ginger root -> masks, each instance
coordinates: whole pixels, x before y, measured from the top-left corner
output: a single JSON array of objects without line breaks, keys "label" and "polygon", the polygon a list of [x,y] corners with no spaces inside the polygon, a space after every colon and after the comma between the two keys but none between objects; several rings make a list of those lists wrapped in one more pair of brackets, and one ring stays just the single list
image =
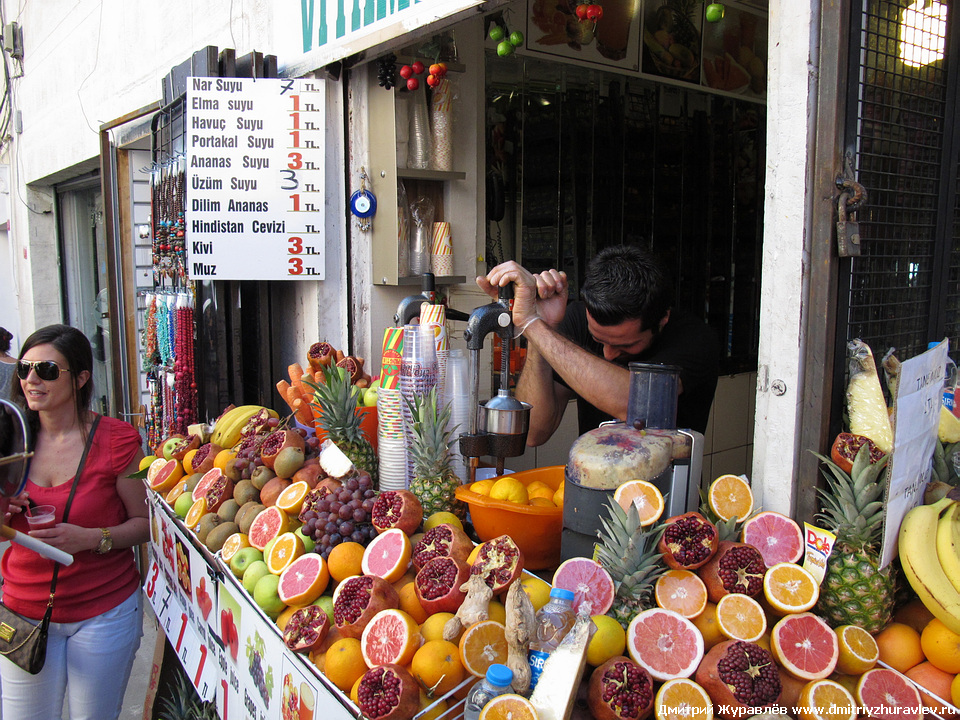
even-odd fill
[{"label": "ginger root", "polygon": [[507,666],[513,671],[512,687],[516,693],[525,694],[529,690],[531,679],[531,672],[528,660],[529,645],[536,632],[536,614],[531,600],[521,582],[513,582],[508,591],[505,606],[506,619],[505,626],[505,635],[508,646]]},{"label": "ginger root", "polygon": [[442,634],[445,641],[453,641],[457,638],[463,629],[475,623],[488,619],[489,615],[488,611],[489,603],[493,595],[493,591],[486,583],[481,575],[471,575],[467,582],[462,585],[460,589],[466,591],[466,597],[454,616],[445,623]]}]

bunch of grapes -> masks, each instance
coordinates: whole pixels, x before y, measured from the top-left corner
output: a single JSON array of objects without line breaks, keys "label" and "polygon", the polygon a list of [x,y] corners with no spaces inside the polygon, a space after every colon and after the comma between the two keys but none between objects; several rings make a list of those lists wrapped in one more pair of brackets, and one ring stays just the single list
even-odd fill
[{"label": "bunch of grapes", "polygon": [[377,59],[378,75],[378,84],[382,87],[388,90],[392,89],[396,84],[395,71],[395,65],[397,58],[395,54],[391,53]]},{"label": "bunch of grapes", "polygon": [[[248,479],[252,477],[254,471],[264,464],[260,456],[262,444],[269,435],[280,427],[281,423],[279,419],[272,417],[265,421],[265,427],[262,433],[245,436],[239,445],[235,463],[236,468],[240,470],[242,479]],[[293,429],[305,439],[305,460],[319,455],[321,441],[313,434],[309,434],[305,428],[297,427]]]},{"label": "bunch of grapes", "polygon": [[346,479],[339,489],[320,493],[306,501],[300,515],[304,533],[313,538],[316,544],[314,550],[326,560],[334,546],[344,542],[355,542],[366,545],[378,534],[371,522],[371,513],[376,496],[371,477],[366,472],[360,472]]}]

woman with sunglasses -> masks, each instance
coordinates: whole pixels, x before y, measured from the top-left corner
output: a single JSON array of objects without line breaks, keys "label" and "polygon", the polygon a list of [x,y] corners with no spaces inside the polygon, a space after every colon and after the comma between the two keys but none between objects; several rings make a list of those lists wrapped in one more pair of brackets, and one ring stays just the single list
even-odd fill
[{"label": "woman with sunglasses", "polygon": [[[29,532],[22,510],[29,504],[55,505],[57,526],[29,533],[75,556],[72,566],[60,566],[45,664],[39,675],[28,674],[6,658],[0,657],[3,718],[47,720],[61,717],[66,694],[71,719],[105,720],[118,717],[131,666],[140,642],[142,618],[138,573],[132,548],[146,541],[149,533],[144,482],[130,478],[143,456],[139,432],[128,423],[101,416],[81,477],[73,478],[95,417],[91,409],[93,360],[90,343],[80,331],[65,325],[52,325],[34,332],[23,344],[17,366],[18,382],[13,385],[13,400],[23,405],[36,442],[25,492],[13,500],[6,520],[14,529]],[[10,544],[2,560],[3,604],[30,619],[40,620],[46,608],[54,564],[17,544]],[[61,520],[74,480],[77,485],[66,524]]]},{"label": "woman with sunglasses", "polygon": [[17,360],[9,355],[13,335],[6,329],[0,326],[0,399],[10,399],[11,389],[16,370]]}]

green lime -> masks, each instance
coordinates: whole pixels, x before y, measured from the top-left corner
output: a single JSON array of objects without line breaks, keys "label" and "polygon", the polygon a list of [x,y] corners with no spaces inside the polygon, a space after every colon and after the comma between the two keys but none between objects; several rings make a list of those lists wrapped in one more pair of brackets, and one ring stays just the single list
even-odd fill
[{"label": "green lime", "polygon": [[524,36],[522,32],[518,31],[513,31],[509,37],[509,41],[514,47],[518,47],[522,45],[524,41]]},{"label": "green lime", "polygon": [[497,49],[498,55],[502,57],[507,57],[514,53],[515,49],[513,45],[509,41],[503,40],[498,44]]},{"label": "green lime", "polygon": [[495,42],[499,42],[504,39],[505,35],[504,30],[501,26],[495,24],[490,27],[489,34],[489,38]]}]

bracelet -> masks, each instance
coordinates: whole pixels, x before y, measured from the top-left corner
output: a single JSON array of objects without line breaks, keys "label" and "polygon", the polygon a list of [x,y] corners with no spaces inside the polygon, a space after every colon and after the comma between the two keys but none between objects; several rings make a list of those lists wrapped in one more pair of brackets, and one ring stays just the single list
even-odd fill
[{"label": "bracelet", "polygon": [[534,322],[542,319],[539,315],[535,315],[534,317],[529,320],[518,330],[515,329],[514,337],[516,338],[522,336],[525,330]]}]

